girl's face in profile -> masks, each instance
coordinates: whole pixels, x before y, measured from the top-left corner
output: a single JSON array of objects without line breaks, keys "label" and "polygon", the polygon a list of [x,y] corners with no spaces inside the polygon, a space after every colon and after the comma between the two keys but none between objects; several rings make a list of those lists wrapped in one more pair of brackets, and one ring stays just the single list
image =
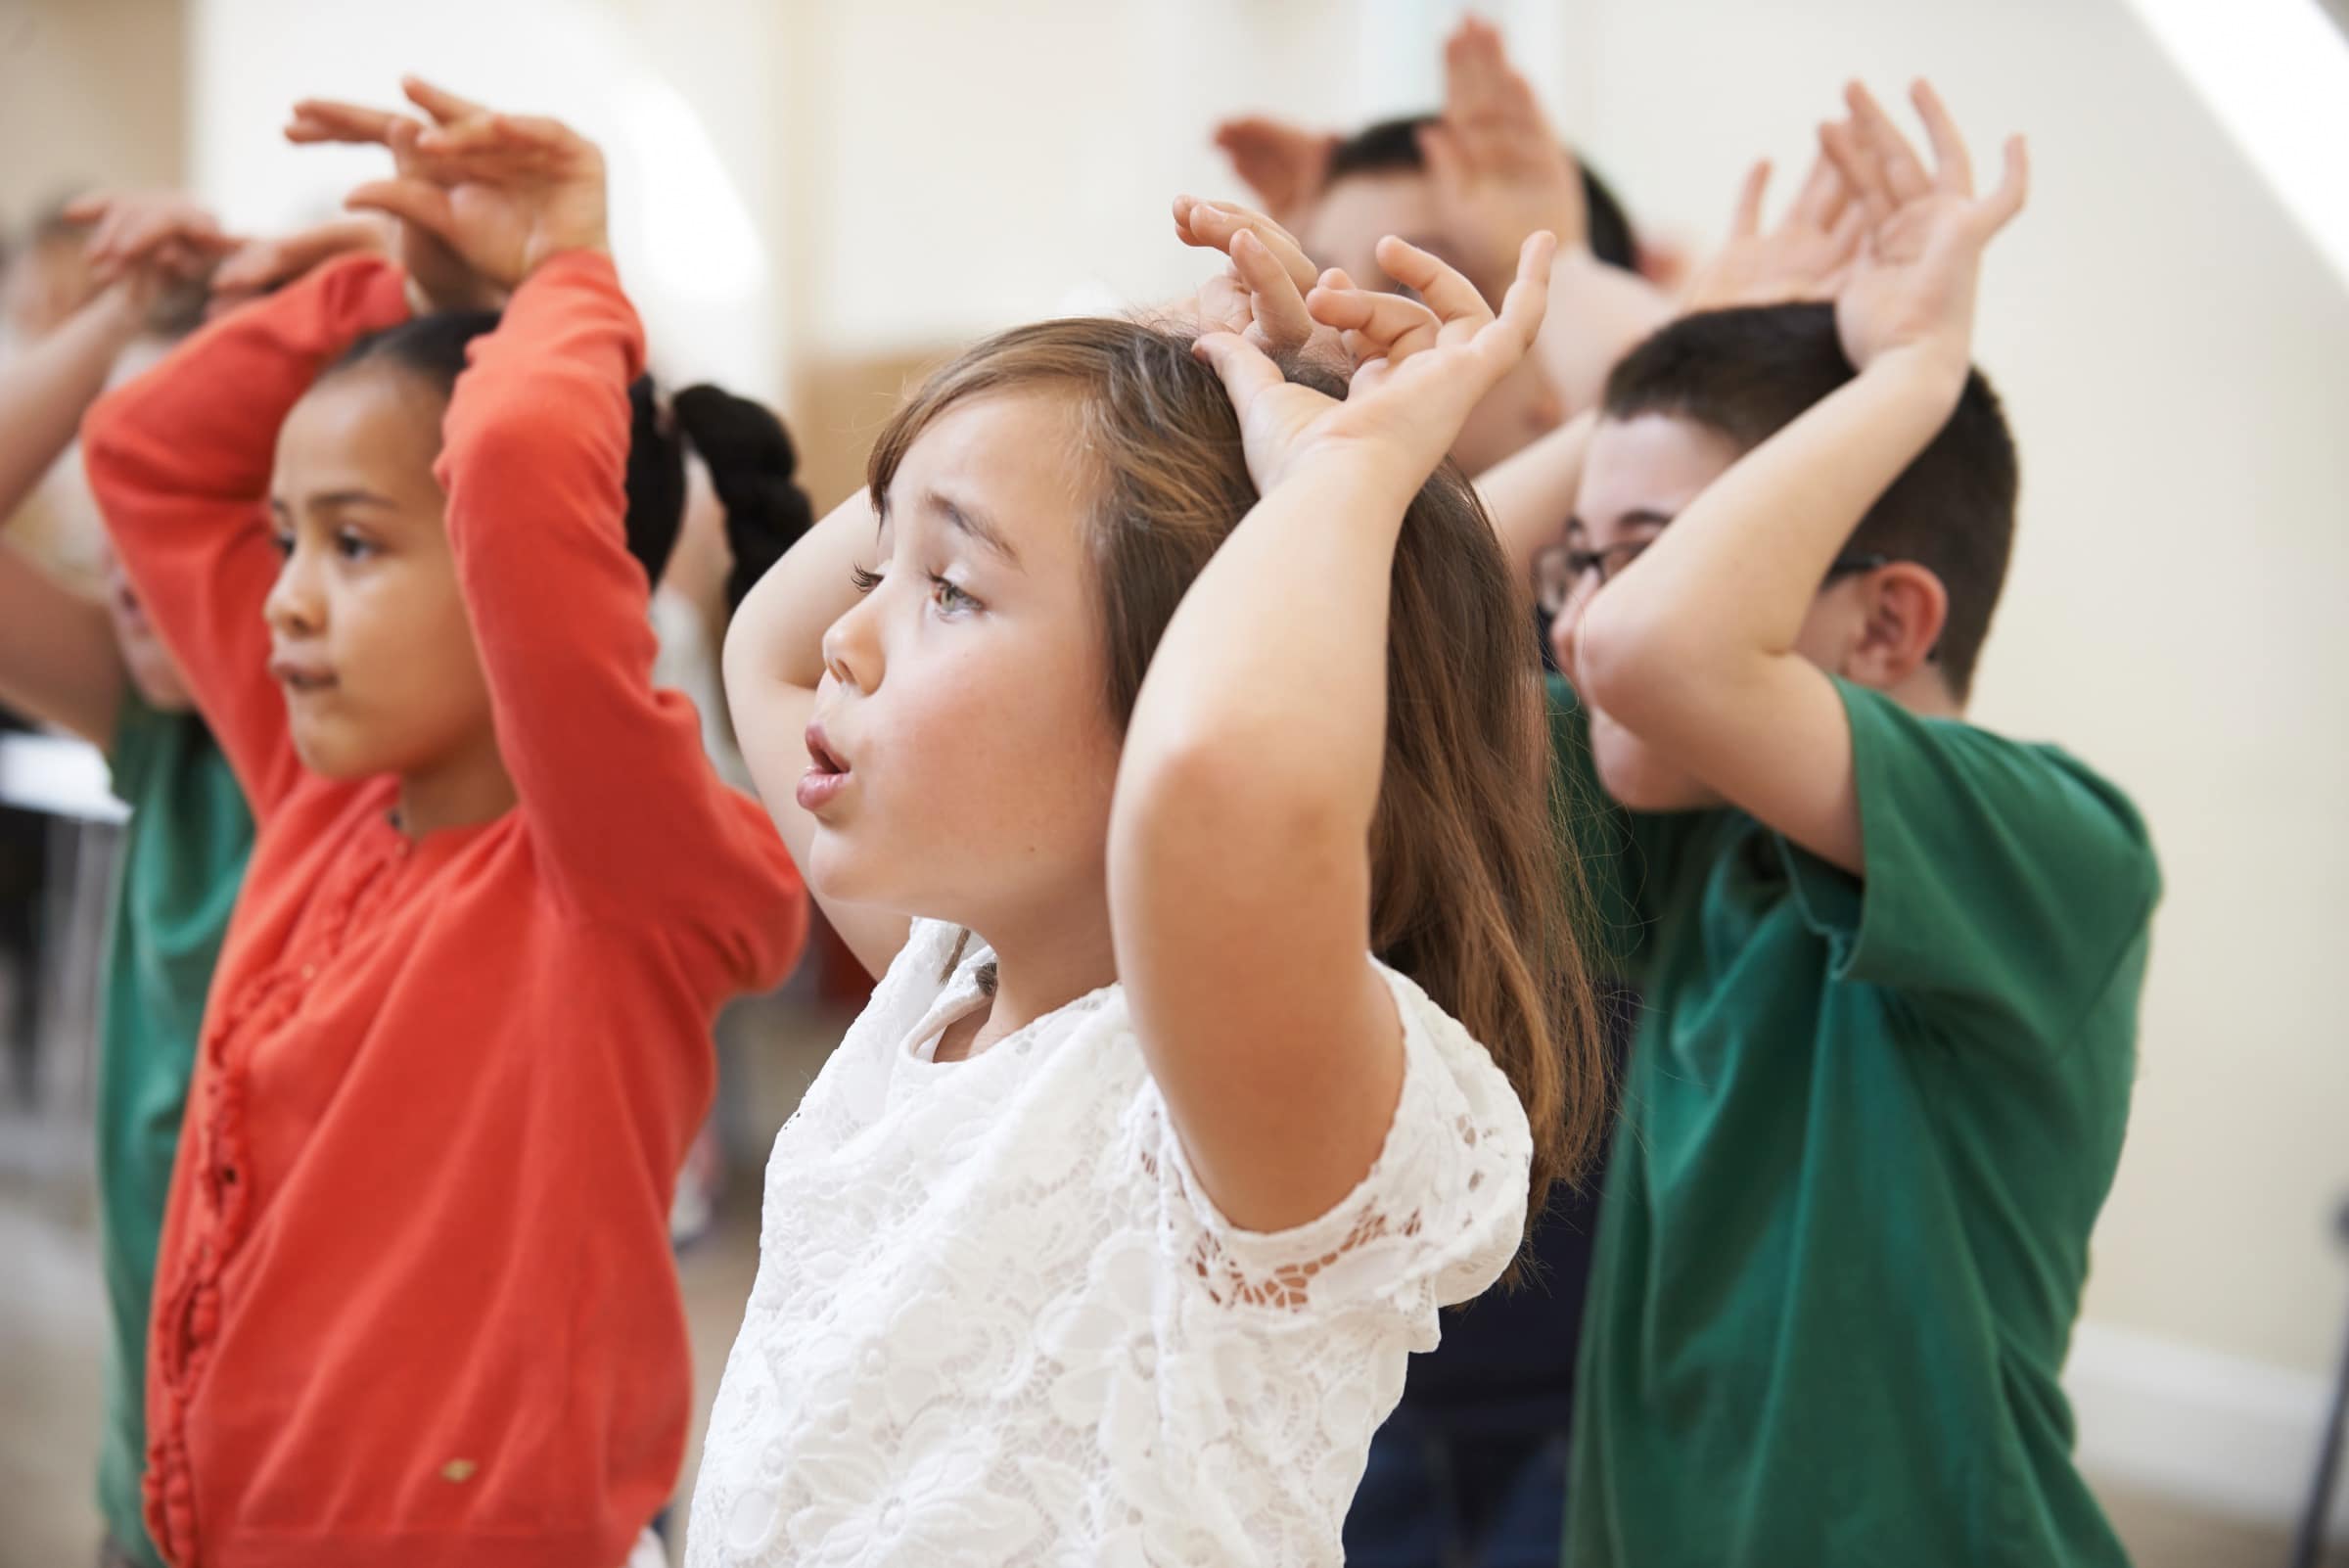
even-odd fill
[{"label": "girl's face in profile", "polygon": [[294,745],[306,767],[331,778],[428,774],[495,746],[489,700],[445,527],[445,498],[432,473],[440,442],[441,400],[397,369],[363,367],[328,377],[298,402],[280,432],[271,487],[272,526],[283,565],[263,609],[271,633],[271,671],[285,696]]},{"label": "girl's face in profile", "polygon": [[1087,551],[1091,485],[1072,405],[1052,390],[1022,389],[972,395],[939,413],[911,445],[881,501],[882,521],[861,600],[828,629],[810,750],[816,764],[800,797],[818,821],[806,876],[825,897],[961,923],[1000,944],[1074,921],[1106,921],[1106,839],[1120,739],[1109,715],[1100,625]]}]

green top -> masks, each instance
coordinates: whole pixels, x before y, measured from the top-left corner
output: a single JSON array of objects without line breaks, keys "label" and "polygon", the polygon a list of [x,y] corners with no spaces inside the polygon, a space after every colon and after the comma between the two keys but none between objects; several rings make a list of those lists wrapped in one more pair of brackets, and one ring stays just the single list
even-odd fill
[{"label": "green top", "polygon": [[239,890],[254,831],[246,802],[225,758],[196,715],[159,713],[126,689],[110,757],[115,793],[133,808],[123,845],[105,976],[97,1123],[97,1164],[104,1258],[114,1332],[105,1372],[107,1412],[99,1474],[99,1503],[108,1528],[137,1561],[162,1568],[143,1526],[141,1485],[145,1454],[144,1399],[149,1314],[160,1235],[208,986]]},{"label": "green top", "polygon": [[[2122,1148],[2157,870],[2142,820],[2124,796],[2062,752],[1911,714],[1883,694],[1839,682],[1852,732],[1867,878],[1863,885],[1733,809],[1648,816],[1585,806],[1576,823],[1605,907],[1632,921],[1623,954],[1645,997],[1599,1222],[1582,1351],[1566,1560],[1573,1568],[1795,1568],[2126,1564],[2125,1554],[2072,1462],[2073,1419],[2057,1380],[2086,1274],[2088,1242]],[[1574,798],[1601,802],[1578,707],[1561,684],[1552,691],[1556,754]]]}]

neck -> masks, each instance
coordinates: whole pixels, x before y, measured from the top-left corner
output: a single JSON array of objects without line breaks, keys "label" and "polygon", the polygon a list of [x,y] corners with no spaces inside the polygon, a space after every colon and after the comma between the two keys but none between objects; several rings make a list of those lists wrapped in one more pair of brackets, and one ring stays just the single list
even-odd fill
[{"label": "neck", "polygon": [[982,934],[997,958],[997,984],[988,1018],[972,1041],[973,1053],[1118,978],[1105,886],[1096,889],[1081,907],[1063,907],[1042,920],[994,926]]},{"label": "neck", "polygon": [[1965,704],[1952,694],[1947,683],[1935,668],[1928,664],[1920,667],[1887,693],[1911,713],[1925,717],[1960,720],[1965,717]]},{"label": "neck", "polygon": [[408,838],[419,839],[433,832],[475,825],[500,816],[515,806],[518,797],[495,745],[494,732],[490,732],[432,767],[401,775],[397,805],[399,825]]}]

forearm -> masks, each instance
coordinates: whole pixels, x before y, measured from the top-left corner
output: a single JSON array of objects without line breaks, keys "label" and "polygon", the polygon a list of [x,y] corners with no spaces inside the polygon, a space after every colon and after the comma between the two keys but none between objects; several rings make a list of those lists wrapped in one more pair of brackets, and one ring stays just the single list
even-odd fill
[{"label": "forearm", "polygon": [[20,552],[0,542],[0,701],[40,720],[65,728],[100,746],[110,745],[126,676],[106,608],[52,578]]},{"label": "forearm", "polygon": [[140,312],[129,289],[119,285],[105,291],[55,331],[6,366],[0,377],[0,519],[12,514],[72,440],[84,413],[103,392],[116,359],[141,331]]},{"label": "forearm", "polygon": [[1571,417],[1597,408],[1608,377],[1619,358],[1673,317],[1676,309],[1669,296],[1635,273],[1601,262],[1587,249],[1562,250],[1552,267],[1549,309],[1534,347],[1538,363]]},{"label": "forearm", "polygon": [[1725,666],[1791,654],[1822,581],[1865,512],[1940,430],[1961,389],[1963,369],[1890,353],[1738,461],[1687,507],[1642,555],[1588,606],[1581,633],[1584,678],[1594,684],[1593,699],[1639,730],[1635,704],[1624,700],[1650,674],[1686,685]]},{"label": "forearm", "polygon": [[1489,514],[1515,581],[1530,579],[1534,560],[1543,550],[1559,541],[1575,504],[1596,413],[1589,410],[1478,476],[1474,485]]},{"label": "forearm", "polygon": [[[1117,815],[1131,836],[1142,831],[1157,790],[1170,785],[1185,798],[1181,818],[1194,829],[1201,820],[1203,788],[1222,803],[1234,824],[1283,820],[1359,846],[1375,808],[1384,750],[1388,616],[1395,544],[1412,487],[1349,456],[1328,458],[1283,482],[1244,519],[1186,593],[1160,643],[1128,727],[1120,772]],[[1317,856],[1318,846],[1298,843],[1300,856]],[[1278,876],[1276,866],[1259,866],[1258,875]]]}]

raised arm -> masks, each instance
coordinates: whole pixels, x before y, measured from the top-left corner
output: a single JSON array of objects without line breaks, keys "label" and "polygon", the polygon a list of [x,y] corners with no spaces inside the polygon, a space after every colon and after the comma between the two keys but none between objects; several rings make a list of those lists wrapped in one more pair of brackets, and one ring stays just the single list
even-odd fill
[{"label": "raised arm", "polygon": [[[104,746],[111,743],[126,675],[105,606],[54,579],[22,553],[0,542],[0,697],[19,710]],[[115,360],[141,332],[149,292],[138,278],[125,278],[110,286],[61,327],[0,370],[0,519],[13,513],[70,443],[86,409],[100,395]]]},{"label": "raised arm", "polygon": [[493,115],[418,83],[410,91],[436,117],[395,179],[353,194],[434,233],[482,279],[514,292],[497,328],[476,343],[448,407],[437,476],[446,493],[449,539],[492,704],[498,746],[548,880],[591,917],[659,915],[701,928],[724,948],[749,984],[770,983],[801,943],[805,908],[796,868],[750,802],[721,784],[705,756],[698,717],[683,695],[655,689],[647,576],[626,549],[626,475],[632,425],[629,386],[643,372],[643,335],[605,248],[603,164],[595,146],[553,121]]},{"label": "raised arm", "polygon": [[[797,805],[796,788],[812,763],[806,740],[824,671],[822,640],[829,627],[858,600],[853,574],[880,566],[877,514],[867,491],[859,489],[831,512],[763,576],[738,608],[726,637],[722,660],[725,690],[738,743],[767,811],[794,857],[805,866],[812,847],[816,820]],[[876,977],[885,972],[908,937],[909,921],[902,913],[826,899],[818,889],[813,896],[824,916],[869,973]]]},{"label": "raised arm", "polygon": [[1927,170],[1871,98],[1852,88],[1853,124],[1826,127],[1826,147],[1865,209],[1865,237],[1836,299],[1838,332],[1859,375],[1741,459],[1683,511],[1645,553],[1588,603],[1580,627],[1578,668],[1568,672],[1580,692],[1672,761],[1819,856],[1855,873],[1865,872],[1848,714],[1830,678],[1794,646],[1821,582],[1861,518],[1945,424],[1966,382],[1976,282],[1983,247],[2023,205],[2026,171],[2020,139],[2009,142],[2000,190],[1978,200],[1958,129],[1929,88],[1919,82],[1914,99],[1930,132],[1938,166]]},{"label": "raised arm", "polygon": [[[1366,845],[1382,780],[1390,578],[1403,515],[1479,397],[1525,353],[1539,324],[1553,242],[1544,234],[1531,242],[1499,321],[1463,277],[1390,239],[1381,265],[1414,272],[1435,311],[1397,295],[1321,288],[1307,301],[1326,326],[1360,326],[1362,311],[1415,311],[1425,322],[1388,356],[1359,367],[1343,404],[1289,381],[1243,336],[1212,334],[1200,346],[1231,393],[1261,498],[1186,593],[1153,659],[1125,740],[1112,812],[1109,872],[1115,950],[1144,1052],[1198,1175],[1221,1211],[1244,1228],[1272,1230],[1323,1215],[1370,1169],[1392,1120],[1403,1074],[1403,1041],[1392,996],[1367,959],[1371,884]],[[1313,584],[1313,614],[1299,615],[1299,584]]]},{"label": "raised arm", "polygon": [[268,636],[261,608],[279,568],[266,507],[278,429],[322,368],[359,337],[406,318],[401,272],[381,257],[353,256],[329,264],[282,291],[207,325],[152,370],[101,399],[83,425],[83,445],[89,476],[119,559],[245,788],[256,816],[265,819],[299,775],[281,694],[267,672]]}]

